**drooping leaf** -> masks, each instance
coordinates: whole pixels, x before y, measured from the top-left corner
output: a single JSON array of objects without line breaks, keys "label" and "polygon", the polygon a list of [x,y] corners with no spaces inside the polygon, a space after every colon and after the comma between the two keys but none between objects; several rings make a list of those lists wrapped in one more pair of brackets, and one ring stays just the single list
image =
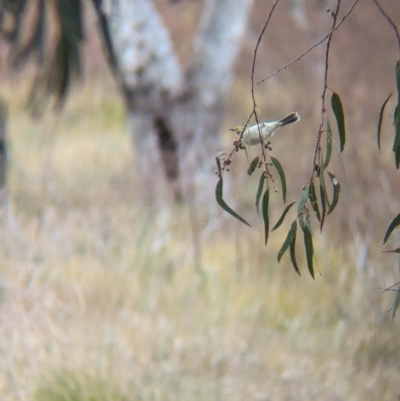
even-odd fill
[{"label": "drooping leaf", "polygon": [[310,215],[308,211],[308,209],[304,215],[304,219],[305,225],[311,234],[312,236],[313,234],[313,233],[311,225]]},{"label": "drooping leaf", "polygon": [[301,214],[309,196],[309,185],[307,185],[304,189],[301,197],[299,202],[298,209],[298,215],[300,215]]},{"label": "drooping leaf", "polygon": [[326,141],[327,145],[326,150],[326,154],[325,159],[323,163],[323,169],[327,168],[330,162],[332,151],[332,133],[329,120],[326,116],[325,119],[325,123]]},{"label": "drooping leaf", "polygon": [[341,100],[338,94],[334,92],[332,93],[331,102],[332,107],[336,120],[339,134],[340,144],[340,152],[342,153],[344,149],[346,138],[345,121],[343,107]]},{"label": "drooping leaf", "polygon": [[399,168],[400,160],[399,154],[400,148],[400,101],[396,106],[394,122],[395,128],[395,136],[393,148],[393,152],[395,153],[395,164],[397,169]]},{"label": "drooping leaf", "polygon": [[216,190],[216,200],[217,202],[225,211],[233,216],[243,223],[249,226],[252,226],[245,220],[226,204],[226,203],[223,199],[223,180],[221,176],[217,183]]},{"label": "drooping leaf", "polygon": [[258,189],[257,189],[255,205],[256,205],[257,214],[259,214],[259,204],[264,185],[264,181],[266,180],[264,173],[262,173],[262,174],[259,181]]},{"label": "drooping leaf", "polygon": [[398,96],[398,103],[400,103],[400,61],[399,59],[396,63],[395,72],[396,70],[396,84]]},{"label": "drooping leaf", "polygon": [[377,130],[377,145],[380,152],[381,149],[381,129],[384,113],[384,112],[386,105],[390,98],[393,93],[393,90],[385,100],[381,107],[379,115]]},{"label": "drooping leaf", "polygon": [[258,165],[259,160],[259,156],[255,157],[257,158],[254,158],[249,167],[247,171],[247,174],[250,175],[254,172]]},{"label": "drooping leaf", "polygon": [[272,229],[271,231],[273,231],[275,230],[281,226],[286,216],[286,215],[290,209],[296,202],[292,202],[287,206],[279,219],[275,225]]},{"label": "drooping leaf", "polygon": [[322,232],[325,219],[328,200],[324,178],[323,172],[322,171],[319,178],[320,186],[319,188],[320,190],[321,207],[322,213],[320,223],[320,232]]},{"label": "drooping leaf", "polygon": [[392,319],[394,319],[398,308],[400,304],[400,287],[399,287],[396,292],[396,293],[392,306]]},{"label": "drooping leaf", "polygon": [[392,221],[389,226],[384,237],[383,245],[384,244],[385,244],[391,234],[400,224],[400,214],[398,214]]},{"label": "drooping leaf", "polygon": [[328,171],[328,174],[332,182],[333,188],[333,197],[332,202],[329,207],[327,214],[328,215],[333,212],[337,204],[339,199],[340,189],[340,184],[334,174]]},{"label": "drooping leaf", "polygon": [[269,189],[268,187],[264,194],[262,204],[262,208],[264,224],[265,241],[265,245],[267,245],[269,233],[269,217],[268,213],[269,203]]},{"label": "drooping leaf", "polygon": [[397,149],[395,153],[395,164],[397,169],[399,168],[400,164],[400,147],[398,148]]},{"label": "drooping leaf", "polygon": [[302,213],[302,214],[298,216],[298,220],[300,227],[302,231],[305,231],[307,228],[305,217],[305,213]]},{"label": "drooping leaf", "polygon": [[310,183],[309,196],[309,200],[310,198],[311,205],[318,220],[319,221],[321,221],[321,218],[318,205],[315,189],[314,179]]},{"label": "drooping leaf", "polygon": [[296,259],[295,251],[296,241],[296,233],[290,245],[290,256],[292,264],[295,270],[298,274],[299,276],[301,275],[300,272]]},{"label": "drooping leaf", "polygon": [[312,236],[308,229],[306,229],[303,231],[305,250],[306,250],[306,254],[307,264],[309,272],[313,279],[315,279],[314,275],[313,262],[313,247]]},{"label": "drooping leaf", "polygon": [[276,158],[272,157],[270,157],[271,160],[279,175],[281,183],[282,189],[282,194],[284,203],[286,203],[286,195],[287,191],[286,182],[284,171],[281,164]]},{"label": "drooping leaf", "polygon": [[297,222],[298,221],[294,220],[289,231],[285,240],[280,250],[279,250],[277,258],[278,262],[279,263],[283,255],[289,247],[291,243],[292,243],[296,236],[297,226]]}]

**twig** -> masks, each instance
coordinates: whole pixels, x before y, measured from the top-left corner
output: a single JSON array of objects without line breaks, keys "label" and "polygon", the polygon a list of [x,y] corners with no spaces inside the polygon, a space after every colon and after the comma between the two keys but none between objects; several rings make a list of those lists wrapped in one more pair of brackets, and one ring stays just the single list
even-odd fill
[{"label": "twig", "polygon": [[398,29],[398,27],[384,10],[378,1],[379,0],[372,0],[378,8],[381,13],[392,27],[395,33],[397,40],[399,48],[399,52],[400,50],[400,35]]},{"label": "twig", "polygon": [[399,285],[400,285],[400,281],[382,290],[382,294],[383,292],[392,291],[400,291],[399,287],[398,289],[395,289],[393,288]]},{"label": "twig", "polygon": [[360,0],[355,0],[347,12],[343,16],[342,18],[336,26],[321,39],[312,45],[306,50],[298,56],[285,65],[274,71],[261,80],[256,83],[259,84],[267,80],[273,76],[277,74],[283,70],[285,70],[293,64],[301,59],[311,51],[322,43],[329,38],[332,33],[337,30],[340,26],[350,14],[353,10],[356,5]]}]

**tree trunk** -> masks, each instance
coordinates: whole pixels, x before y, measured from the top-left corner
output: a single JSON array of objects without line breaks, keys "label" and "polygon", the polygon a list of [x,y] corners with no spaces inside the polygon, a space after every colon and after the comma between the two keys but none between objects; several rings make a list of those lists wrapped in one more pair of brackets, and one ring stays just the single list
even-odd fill
[{"label": "tree trunk", "polygon": [[223,115],[225,100],[232,81],[234,63],[237,57],[253,0],[207,0],[194,44],[194,52],[188,69],[184,72],[173,49],[170,37],[156,8],[150,0],[115,0],[99,4],[97,10],[102,23],[104,41],[112,60],[113,69],[125,97],[136,156],[136,164],[146,192],[149,198],[165,198],[165,187],[159,185],[161,165],[170,190],[177,201],[184,196],[200,203],[213,201],[215,155],[221,150],[218,133]]}]

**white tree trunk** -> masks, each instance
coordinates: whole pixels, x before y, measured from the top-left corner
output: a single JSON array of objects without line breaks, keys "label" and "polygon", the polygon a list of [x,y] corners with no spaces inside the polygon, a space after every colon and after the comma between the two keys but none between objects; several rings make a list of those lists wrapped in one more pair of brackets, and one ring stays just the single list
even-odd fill
[{"label": "white tree trunk", "polygon": [[[221,150],[218,133],[224,109],[225,100],[232,81],[234,64],[238,54],[253,0],[206,0],[199,30],[194,42],[192,60],[185,74],[175,54],[168,32],[151,0],[110,0],[103,3],[103,15],[107,21],[110,40],[116,63],[115,71],[126,100],[136,154],[138,170],[145,182],[154,182],[155,177],[159,177],[161,165],[177,199],[185,192],[185,196],[207,204],[214,201],[212,192],[215,186],[214,166],[216,153]],[[164,198],[165,194],[152,194]]]}]

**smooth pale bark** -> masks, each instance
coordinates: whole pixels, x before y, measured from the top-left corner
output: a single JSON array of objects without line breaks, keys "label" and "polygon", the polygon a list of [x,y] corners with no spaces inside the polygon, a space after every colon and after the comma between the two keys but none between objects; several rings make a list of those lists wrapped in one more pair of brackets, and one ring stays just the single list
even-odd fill
[{"label": "smooth pale bark", "polygon": [[[192,60],[185,72],[174,51],[169,34],[156,8],[150,0],[115,0],[103,3],[102,13],[108,25],[111,48],[115,58],[114,72],[125,96],[136,156],[136,165],[145,185],[159,181],[161,169],[176,199],[181,199],[183,195],[199,204],[209,205],[214,202],[213,192],[215,185],[214,166],[215,156],[221,149],[218,133],[223,115],[226,97],[232,81],[234,64],[238,54],[253,0],[206,0],[197,35],[194,41]],[[165,198],[165,185],[157,185],[147,189],[149,197]]]}]

